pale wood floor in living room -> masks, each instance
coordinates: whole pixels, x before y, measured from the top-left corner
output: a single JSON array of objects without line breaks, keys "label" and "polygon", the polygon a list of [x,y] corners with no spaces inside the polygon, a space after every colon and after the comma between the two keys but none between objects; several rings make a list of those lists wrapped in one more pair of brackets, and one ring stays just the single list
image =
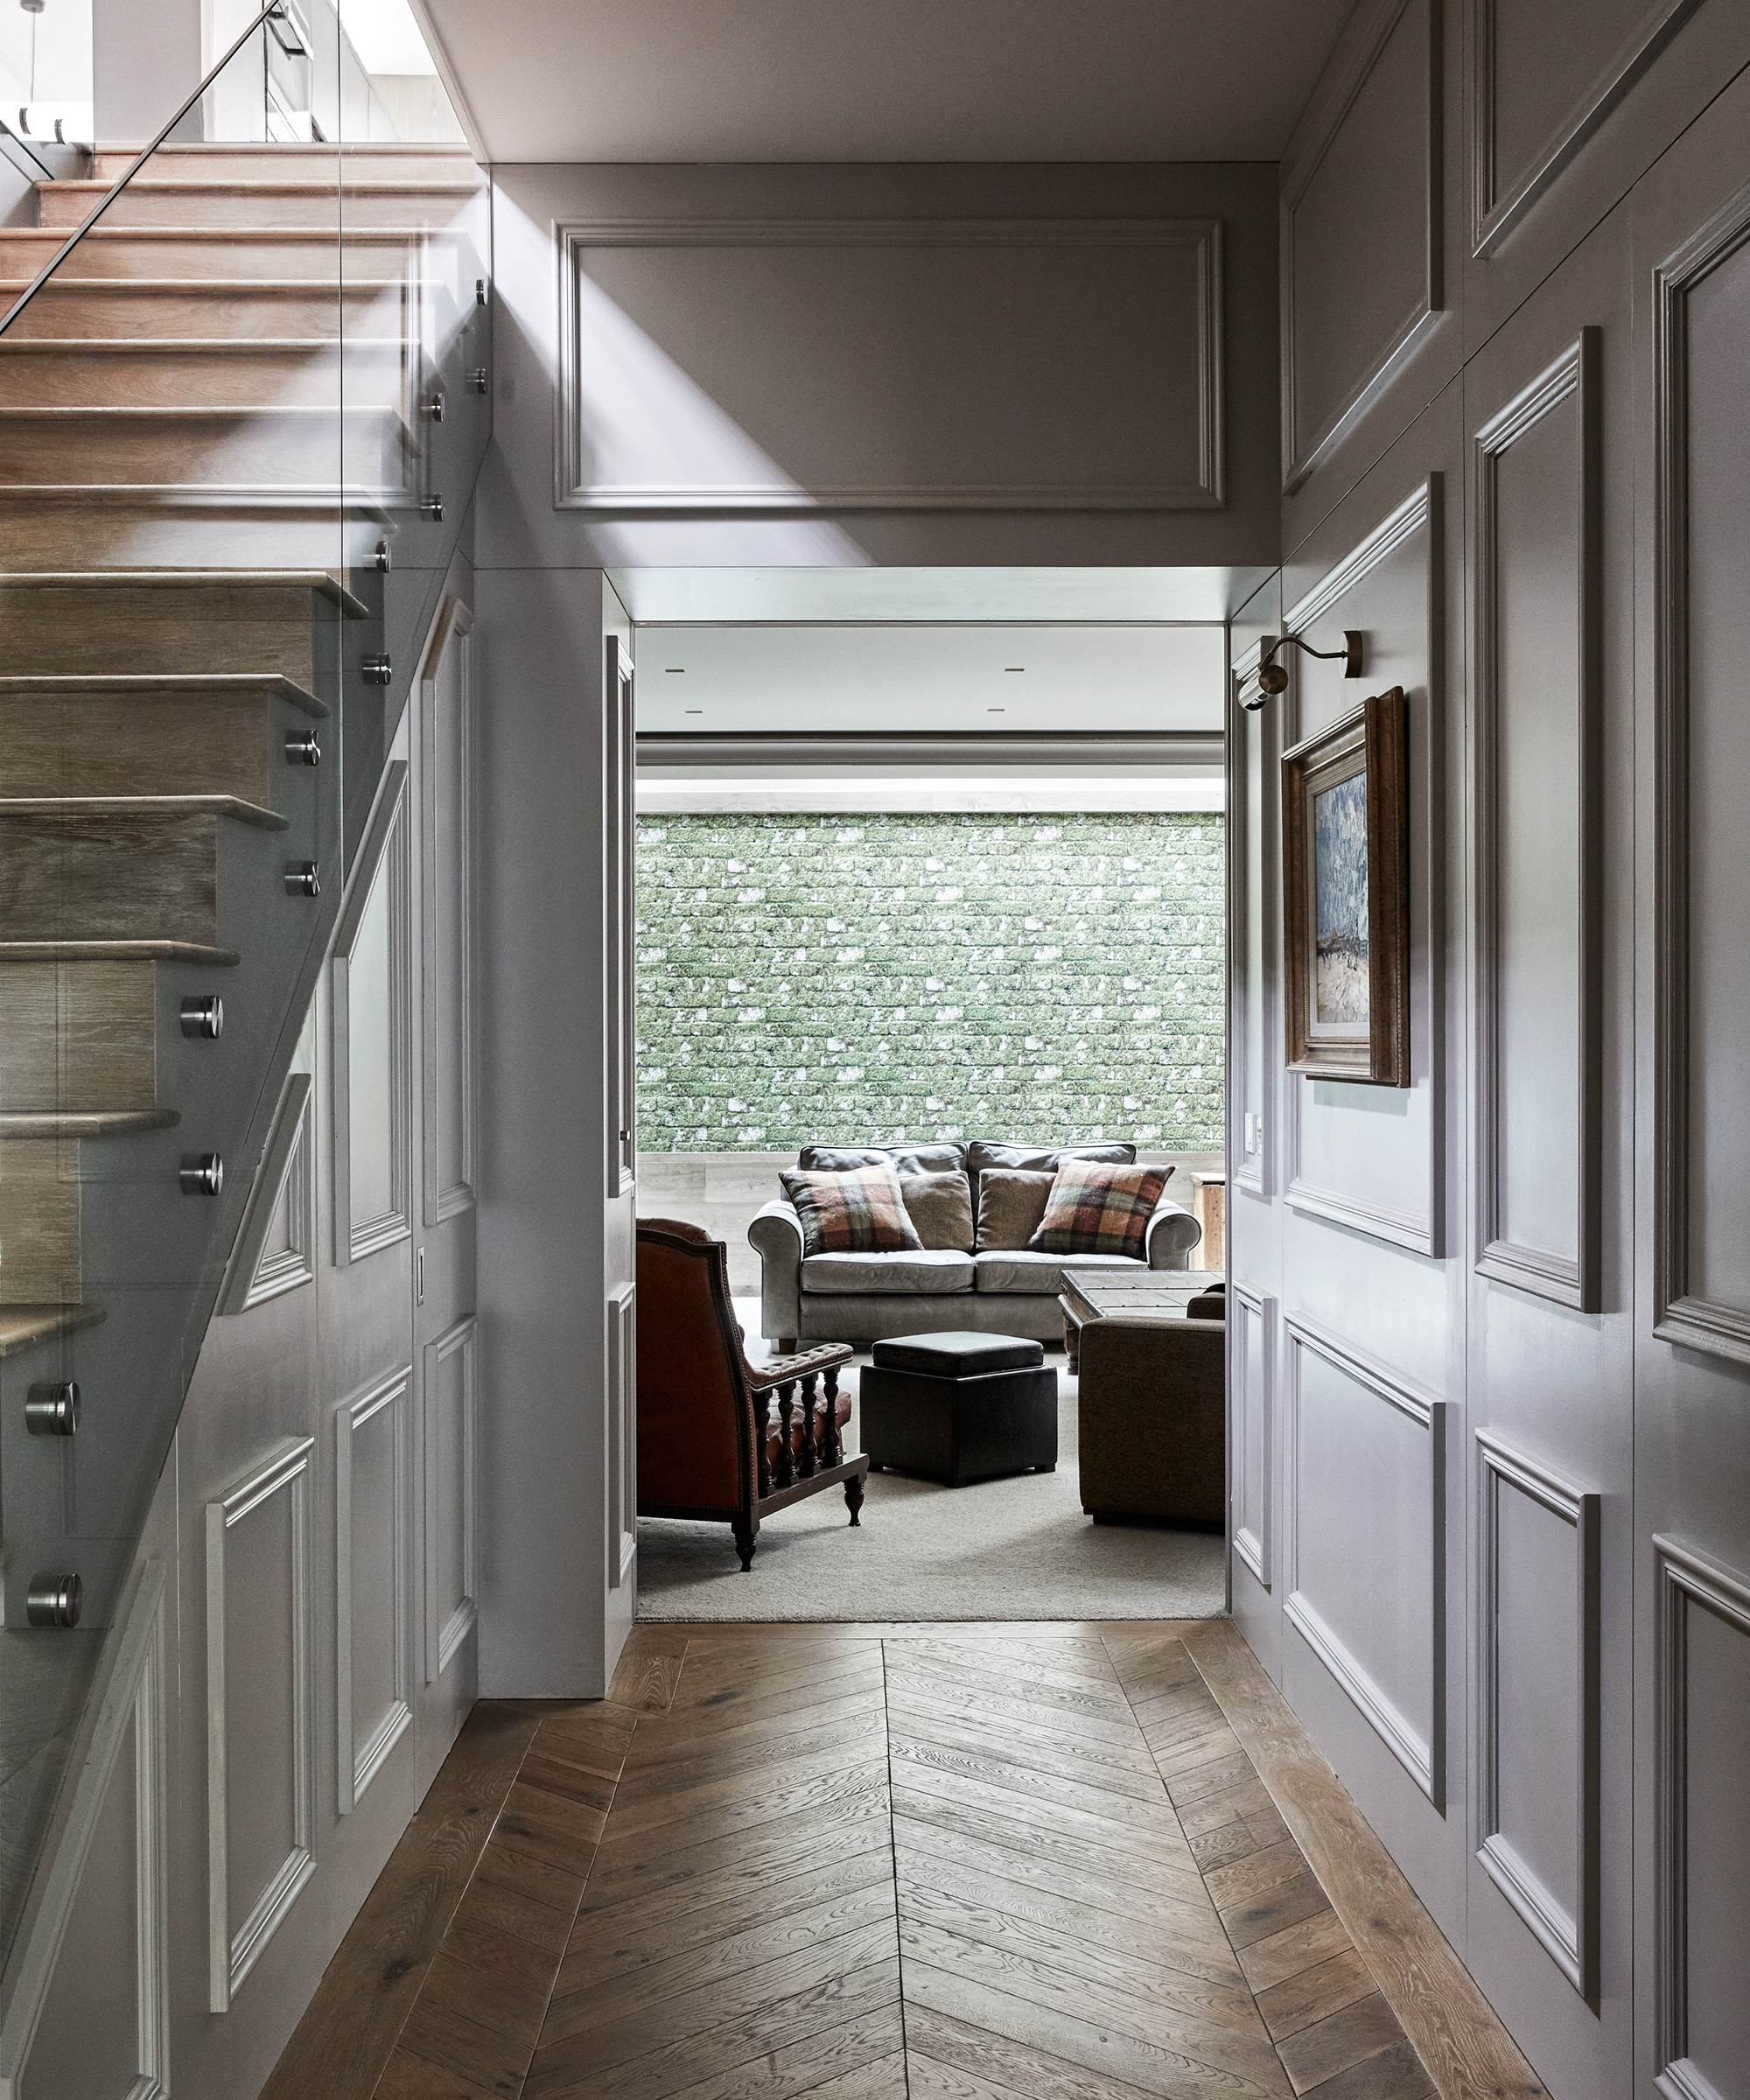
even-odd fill
[{"label": "pale wood floor in living room", "polygon": [[606,1703],[483,1703],[338,1955],[266,2090],[267,2099],[510,2100],[881,2100],[906,2094],[942,2100],[1534,2100],[1544,2090],[1228,1621],[951,1625],[639,1628]]}]

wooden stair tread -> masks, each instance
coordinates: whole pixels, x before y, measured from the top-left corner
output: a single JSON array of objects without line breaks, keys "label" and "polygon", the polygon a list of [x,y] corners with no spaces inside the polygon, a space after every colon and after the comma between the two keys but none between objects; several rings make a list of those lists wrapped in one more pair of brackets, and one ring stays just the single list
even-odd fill
[{"label": "wooden stair tread", "polygon": [[[255,295],[332,293],[336,288],[325,280],[308,278],[204,278],[134,276],[108,277],[77,276],[49,278],[41,290],[96,292],[152,292],[182,297],[200,294]],[[372,278],[349,276],[339,289],[345,296],[377,296],[416,287],[436,290],[444,283],[439,277],[396,276]],[[0,293],[18,294],[35,282],[34,277],[0,277]],[[13,228],[10,232],[41,230]]]},{"label": "wooden stair tread", "polygon": [[170,423],[222,418],[262,421],[272,418],[298,419],[319,416],[404,420],[389,406],[361,402],[348,406],[332,402],[285,403],[234,404],[0,404],[0,419],[42,420],[89,417],[110,420],[124,417]]},{"label": "wooden stair tread", "polygon": [[52,250],[90,242],[114,243],[134,241],[156,242],[177,241],[231,242],[276,242],[358,244],[417,242],[442,234],[445,229],[424,225],[340,226],[311,227],[296,225],[112,226],[99,223],[80,233],[79,228],[0,227],[0,239]]},{"label": "wooden stair tread", "polygon": [[180,1123],[179,1112],[168,1109],[157,1110],[60,1112],[50,1111],[0,1111],[0,1138],[96,1138],[127,1134],[173,1127]]},{"label": "wooden stair tread", "polygon": [[106,1316],[103,1307],[93,1305],[74,1304],[60,1306],[0,1305],[0,1360],[45,1340],[102,1322]]},{"label": "wooden stair tread", "polygon": [[[9,333],[0,337],[0,354],[53,354],[61,356],[136,354],[182,356],[253,354],[318,357],[332,354],[341,347],[341,339],[335,336],[267,337],[15,337]],[[343,345],[348,353],[402,352],[406,345],[396,336],[362,337],[348,332]]]},{"label": "wooden stair tread", "polygon": [[237,952],[204,944],[172,940],[122,939],[80,941],[0,941],[0,963],[15,962],[105,961],[179,962],[214,968],[235,967],[242,960]]},{"label": "wooden stair tread", "polygon": [[285,570],[199,568],[158,570],[119,568],[111,570],[19,571],[0,572],[0,592],[11,588],[74,587],[139,587],[308,588],[336,602],[351,618],[368,618],[369,609],[329,571],[319,570]]},{"label": "wooden stair tread", "polygon": [[[484,189],[483,182],[405,177],[347,177],[342,181],[290,177],[243,178],[223,176],[150,177],[143,174],[126,185],[130,193],[277,195],[340,194],[473,195]],[[105,194],[117,186],[116,182],[98,177],[39,179],[35,186],[38,192]]]},{"label": "wooden stair tread", "polygon": [[0,796],[0,816],[209,816],[227,817],[261,830],[286,830],[291,820],[280,813],[228,794],[18,797]]},{"label": "wooden stair tread", "polygon": [[327,704],[284,676],[275,673],[247,674],[205,673],[173,674],[0,674],[0,699],[29,697],[65,698],[123,696],[142,698],[214,697],[256,695],[264,699],[283,698],[315,718],[326,718],[332,711]]}]

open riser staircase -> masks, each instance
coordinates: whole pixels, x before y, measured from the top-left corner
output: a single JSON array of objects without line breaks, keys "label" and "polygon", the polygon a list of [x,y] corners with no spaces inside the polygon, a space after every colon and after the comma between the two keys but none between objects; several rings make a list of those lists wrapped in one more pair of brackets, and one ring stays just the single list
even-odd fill
[{"label": "open riser staircase", "polygon": [[[101,1628],[110,1620],[274,1124],[286,1077],[486,442],[491,328],[483,174],[459,150],[163,147],[0,336],[0,1706],[41,1718],[0,1776],[0,1824],[14,1855],[45,1827]],[[135,156],[103,148],[88,179],[41,185],[39,228],[0,228],[0,312],[15,299]],[[80,1634],[57,1625],[72,1576],[83,1586]],[[0,1953],[17,1924],[9,1894]]]}]

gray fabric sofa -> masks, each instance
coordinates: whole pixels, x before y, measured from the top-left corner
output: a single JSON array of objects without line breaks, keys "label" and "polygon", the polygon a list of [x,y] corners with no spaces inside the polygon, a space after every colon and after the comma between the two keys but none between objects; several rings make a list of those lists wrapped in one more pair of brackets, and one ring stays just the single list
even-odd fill
[{"label": "gray fabric sofa", "polygon": [[[766,1203],[749,1224],[748,1240],[761,1259],[761,1334],[783,1348],[830,1340],[865,1346],[878,1339],[918,1333],[965,1330],[1012,1334],[1060,1345],[1064,1324],[1058,1301],[1066,1273],[1102,1270],[1186,1269],[1201,1237],[1201,1225],[1173,1195],[1171,1180],[1145,1229],[1146,1262],[1119,1256],[1056,1256],[1011,1249],[960,1251],[934,1250],[805,1255],[802,1220],[786,1197]],[[1134,1147],[1121,1144],[1032,1148],[974,1143],[902,1148],[804,1148],[799,1164],[804,1168],[836,1169],[887,1159],[900,1174],[961,1169],[969,1173],[976,1215],[978,1172],[984,1165],[1043,1166],[1065,1153],[1121,1161],[1134,1157]]]}]

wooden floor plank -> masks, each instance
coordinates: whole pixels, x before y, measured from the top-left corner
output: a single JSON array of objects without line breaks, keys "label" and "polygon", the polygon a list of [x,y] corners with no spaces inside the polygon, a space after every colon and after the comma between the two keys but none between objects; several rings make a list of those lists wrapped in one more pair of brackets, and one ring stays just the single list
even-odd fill
[{"label": "wooden floor plank", "polygon": [[[401,1849],[404,1886],[379,1885],[347,1938],[354,1963],[303,2023],[266,2094],[273,2100],[1535,2100],[1536,2083],[1480,2084],[1480,2067],[1516,2075],[1444,1964],[1455,1960],[1290,1716],[1226,1624],[647,1627],[634,1630],[605,1701],[513,1701],[479,1707]],[[1409,1954],[1379,1953],[1381,1936],[1407,1930]],[[1418,2052],[1431,2034],[1444,2083]],[[1417,2030],[1399,2018],[1406,1978]]]},{"label": "wooden floor plank", "polygon": [[315,2092],[330,2100],[368,2100],[389,2060],[537,1726],[535,1719],[480,1705],[470,1716],[421,1806],[347,1932],[263,2090],[263,2100],[304,2100]]},{"label": "wooden floor plank", "polygon": [[1401,1872],[1229,1621],[1212,1621],[1187,1636],[1186,1646],[1312,1869],[1327,1888],[1342,1922],[1444,2100],[1545,2100],[1545,2090]]}]

